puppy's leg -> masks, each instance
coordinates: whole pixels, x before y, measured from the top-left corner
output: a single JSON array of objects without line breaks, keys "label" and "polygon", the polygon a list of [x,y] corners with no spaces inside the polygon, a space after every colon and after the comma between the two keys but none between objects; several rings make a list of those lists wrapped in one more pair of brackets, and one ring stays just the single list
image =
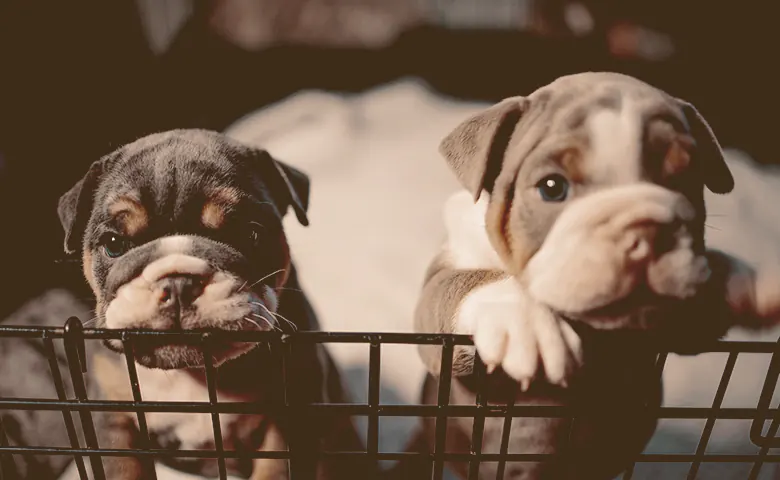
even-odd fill
[{"label": "puppy's leg", "polygon": [[[140,433],[135,422],[135,413],[123,412],[101,412],[96,415],[96,425],[99,445],[103,448],[120,449],[142,448]],[[92,358],[92,370],[97,380],[99,391],[109,400],[115,401],[132,400],[126,371],[120,367],[119,361],[112,355],[101,351],[94,354]],[[103,463],[107,479],[130,480],[151,478],[150,470],[154,468],[154,460],[150,457],[142,459],[130,457],[104,456]]]},{"label": "puppy's leg", "polygon": [[[580,339],[567,323],[554,316],[550,310],[534,301],[524,293],[522,287],[511,277],[502,272],[489,270],[463,270],[451,268],[443,254],[435,260],[428,272],[422,294],[415,313],[416,331],[424,332],[473,334],[476,350],[490,369],[501,365],[506,373],[526,387],[542,365],[549,381],[556,384],[565,384],[568,376],[581,360]],[[470,374],[472,367],[474,348],[456,347],[453,361],[453,374],[457,376]],[[435,347],[423,346],[420,351],[424,362],[430,373],[439,376],[441,356]]]},{"label": "puppy's leg", "polygon": [[[119,449],[129,449],[142,448],[139,442],[140,437],[131,414],[125,413],[106,412],[99,415],[98,419],[99,435],[99,444],[102,448]],[[106,478],[113,480],[141,480],[153,477],[150,470],[154,469],[154,462],[150,459],[142,460],[136,457],[128,457],[106,456],[103,460]]]},{"label": "puppy's leg", "polygon": [[[276,459],[255,459],[253,463],[253,468],[250,480],[286,480],[289,476],[288,461]],[[287,444],[277,426],[273,424],[269,424],[262,443],[259,450],[266,452],[278,452],[287,450]]]}]

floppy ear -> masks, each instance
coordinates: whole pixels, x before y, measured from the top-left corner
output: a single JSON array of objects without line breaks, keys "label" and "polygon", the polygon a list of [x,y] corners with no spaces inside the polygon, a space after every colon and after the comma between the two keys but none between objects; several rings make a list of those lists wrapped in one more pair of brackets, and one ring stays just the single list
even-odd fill
[{"label": "floppy ear", "polygon": [[81,248],[86,227],[92,210],[93,198],[99,180],[103,173],[104,167],[104,158],[92,164],[85,176],[76,183],[73,187],[60,197],[58,205],[58,215],[65,234],[64,249],[67,254],[73,254]]},{"label": "floppy ear", "polygon": [[476,202],[483,189],[491,190],[494,181],[500,171],[502,159],[509,141],[516,125],[527,108],[528,100],[524,97],[512,97],[504,100],[458,125],[440,144],[439,150],[455,173],[460,182],[473,196]]},{"label": "floppy ear", "polygon": [[696,143],[695,161],[703,173],[705,184],[712,193],[725,194],[731,192],[734,187],[734,179],[725,161],[722,149],[713,131],[708,123],[693,105],[681,99],[676,99],[680,105],[690,125],[692,135]]},{"label": "floppy ear", "polygon": [[264,150],[259,150],[259,156],[261,177],[274,198],[283,216],[291,205],[298,220],[304,227],[309,225],[307,213],[309,203],[310,183],[308,175],[297,169],[277,160]]}]

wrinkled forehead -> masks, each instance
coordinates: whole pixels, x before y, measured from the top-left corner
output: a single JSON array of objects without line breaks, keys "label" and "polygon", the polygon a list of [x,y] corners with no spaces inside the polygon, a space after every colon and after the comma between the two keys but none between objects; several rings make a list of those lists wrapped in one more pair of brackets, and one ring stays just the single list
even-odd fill
[{"label": "wrinkled forehead", "polygon": [[534,103],[539,102],[550,113],[553,126],[558,129],[576,129],[585,125],[592,115],[602,113],[617,113],[627,117],[633,117],[639,124],[658,117],[669,117],[675,121],[687,126],[683,112],[673,99],[659,89],[631,77],[616,75],[603,76],[599,74],[588,74],[560,78],[535,92],[529,97]]},{"label": "wrinkled forehead", "polygon": [[93,221],[115,227],[122,233],[133,236],[155,225],[164,231],[183,226],[198,227],[219,228],[229,213],[240,205],[268,203],[259,201],[249,180],[241,172],[239,164],[219,152],[198,146],[172,143],[128,154],[117,161],[104,176],[96,194]]},{"label": "wrinkled forehead", "polygon": [[97,203],[108,209],[115,204],[126,200],[142,203],[145,207],[154,209],[153,213],[160,215],[177,213],[193,201],[218,189],[230,189],[238,193],[241,187],[235,166],[226,161],[188,156],[145,155],[127,159],[121,165],[116,165],[103,181],[98,192]]},{"label": "wrinkled forehead", "polygon": [[654,145],[663,150],[681,134],[689,131],[687,121],[679,105],[662,91],[630,77],[602,77],[597,74],[583,77],[564,77],[535,92],[530,97],[532,108],[538,108],[537,118],[526,127],[534,150],[538,151],[537,162],[549,157],[561,160],[566,168],[574,170],[574,176],[600,183],[622,183],[639,180],[647,171],[663,166],[648,164],[655,160],[648,155],[648,145]]}]

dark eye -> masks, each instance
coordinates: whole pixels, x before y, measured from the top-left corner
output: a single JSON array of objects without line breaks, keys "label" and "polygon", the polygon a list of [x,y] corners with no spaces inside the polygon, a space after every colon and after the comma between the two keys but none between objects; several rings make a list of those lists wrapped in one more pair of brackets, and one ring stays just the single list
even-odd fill
[{"label": "dark eye", "polygon": [[559,174],[552,174],[545,177],[537,183],[536,187],[542,199],[547,202],[563,202],[567,197],[569,189],[569,184],[565,177]]},{"label": "dark eye", "polygon": [[116,233],[106,233],[101,238],[99,244],[101,245],[106,256],[110,258],[115,258],[119,257],[128,251],[132,246],[128,239]]},{"label": "dark eye", "polygon": [[250,226],[249,237],[251,244],[254,248],[260,247],[267,233],[265,227],[260,224],[255,222],[251,222]]}]

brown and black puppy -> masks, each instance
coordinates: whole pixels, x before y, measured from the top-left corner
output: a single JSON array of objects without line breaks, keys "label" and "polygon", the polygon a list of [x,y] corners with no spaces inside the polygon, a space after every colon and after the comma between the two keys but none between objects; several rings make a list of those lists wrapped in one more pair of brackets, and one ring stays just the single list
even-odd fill
[{"label": "brown and black puppy", "polygon": [[[780,311],[779,277],[761,277],[736,259],[704,248],[705,187],[716,193],[728,193],[734,184],[718,143],[707,123],[694,107],[634,78],[612,73],[585,73],[563,77],[525,97],[508,98],[463,122],[440,144],[442,153],[466,190],[451,197],[444,210],[448,241],[429,269],[416,312],[416,331],[473,334],[476,347],[455,349],[451,404],[475,404],[475,387],[471,373],[475,349],[488,367],[489,401],[505,403],[515,389],[517,404],[596,405],[611,416],[577,419],[573,425],[561,419],[514,418],[509,436],[509,453],[567,453],[565,462],[508,463],[503,479],[613,479],[652,436],[656,421],[637,410],[645,402],[658,406],[662,394],[652,352],[631,343],[604,343],[592,330],[645,330],[688,345],[721,337],[734,320],[758,327],[776,320]],[[449,420],[448,451],[468,452],[472,428],[471,418]],[[424,389],[425,403],[436,402],[435,376],[440,374],[440,349],[424,346],[420,351],[429,373]],[[497,453],[501,443],[503,418],[487,418],[482,452]],[[496,463],[481,466],[479,478],[496,479]],[[433,422],[425,425],[429,448],[433,441]],[[452,465],[465,478],[465,465]]]},{"label": "brown and black puppy", "polygon": [[[298,282],[281,220],[290,208],[305,226],[310,182],[304,173],[273,159],[267,152],[245,146],[217,133],[203,130],[176,130],[147,136],[120,148],[94,163],[83,179],[61,197],[58,212],[65,231],[65,250],[83,255],[83,271],[96,297],[96,327],[112,329],[149,329],[171,331],[210,329],[237,331],[275,331],[318,330],[318,322]],[[292,435],[303,432],[301,447],[347,450],[362,449],[359,438],[349,419],[284,419],[253,415],[225,414],[220,416],[225,449],[277,451],[287,449]],[[208,401],[204,372],[204,356],[199,346],[172,343],[165,339],[138,339],[134,349],[142,396],[146,401]],[[279,367],[268,349],[253,343],[222,343],[212,347],[219,401],[264,401],[280,394],[274,379]],[[303,402],[346,402],[339,374],[323,345],[297,345],[290,365],[286,365],[287,380],[295,383],[288,393]],[[185,449],[214,449],[214,436],[209,414],[147,413],[146,418],[154,447]],[[124,356],[104,350],[93,359],[93,369],[104,395],[112,399],[131,400]],[[101,429],[102,448],[141,448],[136,415],[119,413],[107,415]],[[289,478],[286,460],[227,460],[229,474],[257,480]],[[103,459],[110,480],[149,478],[148,464],[126,456]],[[170,462],[175,469],[216,476],[216,460],[182,459]],[[346,479],[346,472],[364,474],[356,464],[344,471],[330,462],[320,462],[316,478]],[[106,341],[110,350],[123,352],[121,341]]]}]

